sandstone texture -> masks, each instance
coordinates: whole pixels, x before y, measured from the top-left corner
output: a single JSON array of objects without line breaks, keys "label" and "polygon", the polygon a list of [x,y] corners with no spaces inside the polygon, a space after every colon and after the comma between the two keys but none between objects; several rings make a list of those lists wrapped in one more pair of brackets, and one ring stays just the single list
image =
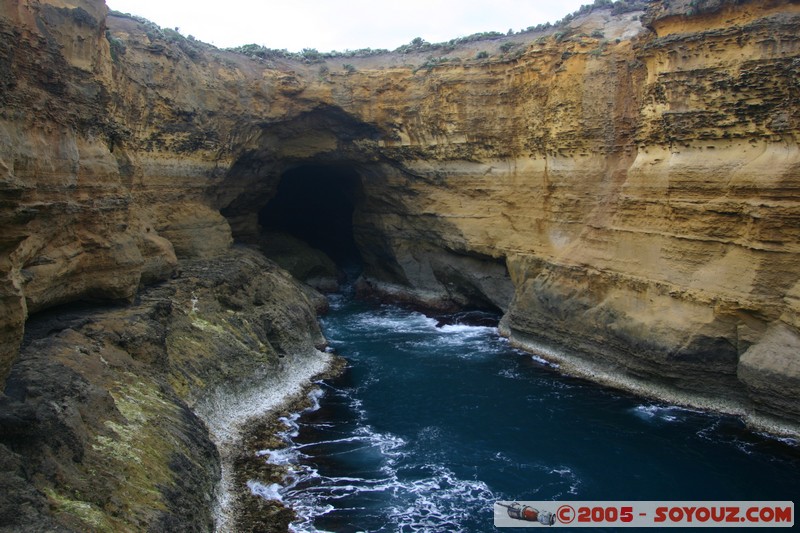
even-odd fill
[{"label": "sandstone texture", "polygon": [[[11,0],[0,5],[0,379],[5,385],[2,428],[15,428],[3,448],[2,466],[19,499],[0,514],[21,506],[57,527],[81,529],[94,520],[112,529],[167,522],[209,524],[210,515],[187,516],[168,506],[176,471],[142,477],[142,498],[126,504],[113,454],[134,453],[123,441],[142,420],[165,420],[148,430],[160,462],[173,460],[204,488],[213,485],[218,454],[201,397],[258,373],[248,364],[226,364],[240,349],[265,365],[303,353],[322,343],[310,309],[325,305],[313,292],[295,286],[272,264],[233,244],[260,246],[300,277],[330,289],[339,273],[328,258],[269,224],[281,182],[308,176],[307,191],[284,212],[300,212],[305,232],[337,225],[349,233],[364,269],[358,289],[438,310],[474,307],[503,312],[502,331],[517,344],[559,359],[572,370],[647,393],[735,412],[774,431],[800,435],[800,22],[800,3],[788,0],[666,0],[649,2],[646,10],[596,9],[555,28],[436,46],[421,43],[378,55],[297,58],[264,52],[254,57],[215,48],[131,16],[109,13],[102,0]],[[108,499],[87,492],[90,468],[99,474]],[[195,456],[177,443],[167,458],[163,442],[199,438]],[[75,320],[43,332],[35,324],[65,314]],[[43,434],[64,433],[53,448],[42,447]],[[131,412],[125,399],[142,398],[143,410]],[[344,203],[352,210],[347,218],[327,207]],[[258,289],[280,278],[281,292]],[[322,168],[338,187],[317,180]],[[202,315],[203,301],[215,301],[209,315]],[[139,523],[117,522],[128,513]]]}]

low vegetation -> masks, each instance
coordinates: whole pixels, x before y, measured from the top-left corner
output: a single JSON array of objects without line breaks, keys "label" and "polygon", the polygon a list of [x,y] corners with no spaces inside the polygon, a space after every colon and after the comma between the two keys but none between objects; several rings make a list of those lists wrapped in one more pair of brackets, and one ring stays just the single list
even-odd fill
[{"label": "low vegetation", "polygon": [[389,53],[389,50],[383,49],[370,49],[348,50],[344,52],[333,51],[331,52],[319,52],[318,50],[311,48],[304,49],[300,52],[291,52],[285,49],[274,49],[256,44],[248,44],[236,47],[227,48],[226,51],[238,53],[254,58],[269,60],[292,60],[310,64],[323,62],[329,59],[338,59],[350,57],[365,57]]},{"label": "low vegetation", "polygon": [[109,30],[106,30],[105,35],[109,43],[111,56],[113,61],[118,61],[121,56],[125,55],[127,50],[126,46],[123,41],[118,38],[114,37]]},{"label": "low vegetation", "polygon": [[[291,52],[286,49],[276,49],[257,44],[248,44],[224,49],[260,60],[289,60],[311,64],[320,63],[332,59],[367,57],[393,53],[403,54],[418,53],[430,53],[439,56],[434,60],[429,59],[422,68],[429,68],[434,64],[446,62],[442,56],[453,51],[460,45],[475,42],[501,39],[509,36],[541,32],[563,28],[577,17],[589,14],[598,9],[611,9],[612,14],[616,15],[646,9],[647,0],[594,0],[593,4],[587,4],[555,23],[546,23],[528,27],[515,33],[512,29],[505,33],[494,31],[481,32],[439,43],[430,43],[418,36],[409,43],[401,46],[392,51],[385,49],[364,48],[353,50],[322,52],[309,47],[299,52]],[[164,29],[144,18],[111,10],[110,15],[132,19],[143,25],[151,41],[159,38],[172,42],[196,41],[192,36],[184,37],[178,30]],[[501,52],[506,54],[519,43],[506,42],[501,45]],[[124,54],[124,49],[109,39],[117,56]],[[477,52],[476,59],[488,59],[489,53],[485,51]],[[557,41],[567,35],[567,31],[560,31],[555,33]],[[345,68],[346,72],[351,73],[356,69]]]}]

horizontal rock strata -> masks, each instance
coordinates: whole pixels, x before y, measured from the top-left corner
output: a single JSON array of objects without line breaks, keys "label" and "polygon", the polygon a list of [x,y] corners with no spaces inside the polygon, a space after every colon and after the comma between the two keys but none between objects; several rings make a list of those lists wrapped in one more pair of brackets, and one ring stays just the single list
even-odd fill
[{"label": "horizontal rock strata", "polygon": [[[223,51],[133,17],[109,13],[102,0],[17,0],[0,7],[0,378],[16,414],[3,421],[9,428],[40,427],[18,437],[34,443],[58,424],[67,424],[56,450],[5,442],[4,460],[23,505],[55,507],[55,523],[79,529],[88,520],[118,520],[127,498],[99,501],[65,492],[54,472],[83,461],[97,472],[119,471],[99,450],[129,453],[121,440],[138,417],[173,420],[152,442],[201,433],[194,372],[236,382],[252,369],[226,367],[229,349],[213,342],[199,367],[192,359],[201,332],[255,352],[301,325],[308,334],[300,349],[266,349],[265,362],[280,351],[288,357],[320,341],[312,316],[294,309],[296,289],[269,298],[224,287],[248,287],[240,272],[274,271],[249,255],[242,270],[202,288],[179,285],[191,266],[231,258],[233,242],[258,245],[321,287],[333,287],[337,273],[327,259],[267,225],[282,180],[327,169],[353,212],[348,229],[364,269],[359,289],[436,309],[479,307],[503,311],[502,331],[517,344],[555,356],[573,369],[606,381],[680,401],[738,412],[776,432],[800,433],[800,153],[799,149],[800,5],[792,1],[667,0],[649,3],[646,12],[597,8],[555,28],[440,46],[417,43],[391,54],[301,59],[257,49],[254,57]],[[92,330],[96,318],[37,340],[30,336],[40,316],[74,303],[114,305],[115,333]],[[209,514],[191,517],[140,502],[142,512],[126,509],[145,524],[174,519],[209,524]],[[208,488],[216,459],[207,433],[199,446],[203,455],[184,464]],[[333,223],[314,187],[308,187],[309,209],[300,200],[290,210],[307,213],[311,228]],[[191,291],[212,291],[218,306],[210,318],[191,314]],[[165,307],[153,307],[142,299],[153,291],[179,291],[181,300]],[[43,379],[59,410],[21,392]],[[279,313],[254,325],[237,313],[257,313],[263,297]],[[26,452],[34,447],[41,458],[41,479],[24,472]],[[152,412],[125,412],[125,398],[140,397]],[[171,337],[162,330],[179,317],[187,336]],[[175,477],[165,471],[156,480],[160,487],[174,487]],[[108,415],[81,422],[82,413],[96,407]],[[142,497],[167,502],[151,484]],[[70,359],[81,352],[94,370]],[[104,482],[113,495],[117,481],[110,473]],[[144,338],[128,350],[127,335]],[[62,371],[63,382],[46,377]]]}]

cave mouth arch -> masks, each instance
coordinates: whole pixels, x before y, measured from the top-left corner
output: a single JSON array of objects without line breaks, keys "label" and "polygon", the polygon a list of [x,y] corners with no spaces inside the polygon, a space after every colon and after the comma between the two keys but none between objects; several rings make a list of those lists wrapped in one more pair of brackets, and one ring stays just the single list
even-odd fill
[{"label": "cave mouth arch", "polygon": [[324,164],[310,163],[292,167],[281,174],[274,197],[258,212],[259,223],[265,233],[279,232],[288,234],[323,252],[341,268],[360,268],[363,262],[354,235],[353,215],[362,199],[361,174],[350,164]]}]

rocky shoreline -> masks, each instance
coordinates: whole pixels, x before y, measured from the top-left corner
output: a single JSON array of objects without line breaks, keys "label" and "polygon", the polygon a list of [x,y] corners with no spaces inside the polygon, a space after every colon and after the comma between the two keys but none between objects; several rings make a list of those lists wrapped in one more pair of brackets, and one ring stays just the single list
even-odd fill
[{"label": "rocky shoreline", "polygon": [[[18,363],[13,367],[2,403],[0,462],[4,471],[0,501],[0,531],[14,531],[25,525],[30,530],[120,530],[188,528],[223,531],[286,531],[295,514],[278,500],[265,500],[250,489],[247,482],[280,483],[286,473],[285,466],[269,464],[255,452],[285,446],[278,434],[286,428],[280,419],[307,408],[314,381],[335,376],[347,365],[342,359],[321,351],[325,344],[314,312],[325,308],[325,298],[303,286],[254,249],[238,247],[225,257],[186,262],[172,280],[144,289],[135,302],[107,307],[82,306],[33,317]],[[742,416],[753,427],[778,435],[798,436],[797,428],[781,425],[713,397],[701,397],[611,371],[577,355],[569,356],[501,326],[501,331],[516,346],[558,363],[564,372],[668,402]]]},{"label": "rocky shoreline", "polygon": [[[111,13],[103,0],[21,0],[0,4],[0,405],[0,530],[138,530],[213,529],[216,480],[234,477],[218,445],[235,439],[221,421],[259,416],[259,388],[301,384],[327,365],[316,314],[326,299],[244,244],[261,246],[321,288],[336,286],[336,272],[298,257],[296,238],[351,250],[365,267],[362,291],[440,310],[485,307],[502,313],[509,337],[523,346],[536,339],[581,355],[568,370],[646,394],[738,413],[755,426],[786,435],[800,422],[800,112],[795,96],[800,69],[800,4],[790,0],[657,1],[621,10],[603,2],[559,25],[442,46],[420,43],[389,54],[315,59],[221,50],[131,15]],[[288,218],[287,227],[264,227]]]},{"label": "rocky shoreline", "polygon": [[185,262],[174,279],[144,290],[134,303],[107,307],[63,309],[31,320],[28,337],[10,374],[0,406],[0,485],[0,530],[173,530],[177,529],[214,530],[214,511],[230,503],[226,481],[236,476],[230,472],[240,431],[246,421],[280,407],[288,398],[298,395],[313,377],[329,370],[334,358],[318,349],[325,345],[316,320],[315,307],[300,284],[256,251],[237,247],[224,257]]},{"label": "rocky shoreline", "polygon": [[[221,471],[220,480],[216,490],[215,517],[217,531],[233,531],[252,530],[258,520],[268,520],[273,513],[263,514],[262,506],[255,506],[259,513],[247,513],[253,507],[252,496],[248,488],[248,465],[258,462],[255,454],[260,448],[252,449],[252,445],[259,441],[274,439],[281,426],[279,419],[287,413],[302,409],[307,401],[306,397],[314,381],[329,376],[334,368],[334,358],[327,354],[321,354],[312,361],[301,361],[290,369],[284,368],[275,374],[271,374],[264,379],[255,381],[245,389],[218,394],[217,398],[198,408],[199,415],[209,427],[210,436],[220,454]],[[244,525],[246,515],[252,519],[253,524]],[[259,527],[264,527],[264,523],[258,522]],[[208,404],[214,405],[209,411]]]},{"label": "rocky shoreline", "polygon": [[607,366],[586,354],[550,345],[546,340],[512,331],[501,325],[501,334],[509,339],[511,345],[532,354],[558,366],[559,371],[616,389],[623,390],[644,398],[648,398],[678,406],[734,416],[740,419],[751,429],[778,438],[788,438],[796,441],[800,439],[800,425],[759,412],[746,400],[700,393],[699,391],[676,388],[668,383],[636,376],[628,368]]},{"label": "rocky shoreline", "polygon": [[299,391],[288,398],[276,409],[271,410],[267,415],[252,420],[246,427],[232,455],[233,472],[236,504],[231,508],[231,519],[226,523],[218,522],[218,531],[250,531],[285,532],[295,517],[292,509],[277,500],[267,500],[253,492],[247,483],[255,481],[262,485],[281,484],[287,472],[287,465],[276,465],[268,462],[256,453],[262,450],[279,450],[288,445],[279,435],[287,429],[282,419],[291,417],[312,407],[311,391],[317,386],[311,382],[336,378],[346,368],[346,360],[332,355],[330,366],[323,373],[316,375]]}]

